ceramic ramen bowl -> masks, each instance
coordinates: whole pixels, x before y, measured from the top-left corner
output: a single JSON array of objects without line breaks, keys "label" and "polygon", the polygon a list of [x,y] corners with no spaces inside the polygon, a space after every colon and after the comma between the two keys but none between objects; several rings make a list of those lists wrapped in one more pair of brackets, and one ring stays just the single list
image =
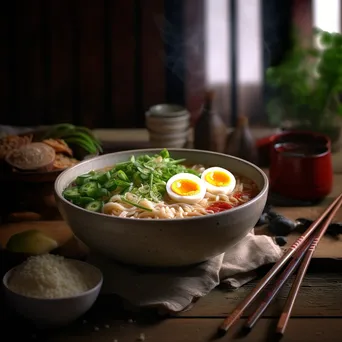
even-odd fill
[{"label": "ceramic ramen bowl", "polygon": [[268,190],[268,180],[263,171],[256,166],[244,160],[231,156],[207,151],[184,149],[169,149],[170,154],[174,159],[185,158],[187,165],[196,164],[203,164],[207,166],[219,166],[246,177],[254,181],[260,191],[254,198],[244,204],[219,213],[183,219],[137,219],[117,217],[89,211],[75,205],[65,199],[62,194],[64,189],[79,176],[92,170],[96,170],[112,166],[120,162],[127,161],[132,155],[136,156],[148,154],[153,155],[159,153],[161,149],[146,149],[120,152],[103,155],[81,163],[63,172],[57,179],[55,183],[55,195],[57,204],[61,214],[77,237],[96,253],[125,263],[143,266],[160,267],[183,266],[199,263],[207,260],[222,253],[245,237],[253,229],[261,214],[266,202]]}]

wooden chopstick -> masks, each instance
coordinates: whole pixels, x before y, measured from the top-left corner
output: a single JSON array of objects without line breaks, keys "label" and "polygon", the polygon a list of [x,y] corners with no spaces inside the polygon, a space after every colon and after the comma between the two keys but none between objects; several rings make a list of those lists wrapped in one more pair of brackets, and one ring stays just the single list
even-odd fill
[{"label": "wooden chopstick", "polygon": [[282,335],[284,334],[295,302],[301,285],[313,255],[318,244],[328,228],[331,221],[336,214],[340,207],[342,203],[342,198],[328,216],[323,225],[316,235],[313,242],[306,253],[302,262],[300,266],[297,274],[292,286],[288,297],[277,325],[276,333]]},{"label": "wooden chopstick", "polygon": [[254,300],[265,287],[274,277],[277,273],[294,254],[299,247],[309,238],[323,220],[334,207],[341,201],[342,197],[342,192],[329,206],[308,228],[293,244],[275,264],[267,274],[262,278],[258,284],[237,306],[230,315],[226,317],[222,324],[219,326],[218,331],[219,335],[224,335],[238,320],[241,316],[245,310]]},{"label": "wooden chopstick", "polygon": [[[257,322],[268,306],[275,297],[286,281],[292,274],[300,263],[304,256],[307,256],[308,252],[307,251],[312,248],[315,244],[317,238],[321,238],[328,227],[334,215],[339,208],[338,203],[336,206],[326,219],[326,220],[320,228],[317,228],[318,232],[315,232],[312,237],[305,242],[304,246],[300,247],[296,253],[291,261],[272,287],[267,293],[262,301],[258,306],[256,310],[249,316],[244,326],[245,329],[251,330]],[[323,234],[321,234],[323,230]],[[342,204],[342,198],[341,201]]]},{"label": "wooden chopstick", "polygon": [[315,237],[312,237],[306,241],[303,246],[299,249],[280,276],[270,290],[268,291],[263,299],[256,309],[247,319],[244,325],[244,329],[251,330],[265,311],[271,302],[275,297],[288,279],[294,272],[299,265],[305,254],[313,242]]}]

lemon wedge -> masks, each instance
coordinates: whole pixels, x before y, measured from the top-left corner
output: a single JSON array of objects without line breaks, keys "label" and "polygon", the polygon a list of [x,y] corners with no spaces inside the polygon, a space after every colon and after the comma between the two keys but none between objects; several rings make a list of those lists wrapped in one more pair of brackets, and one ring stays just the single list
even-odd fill
[{"label": "lemon wedge", "polygon": [[49,237],[40,231],[38,230],[29,230],[22,232],[18,233],[11,236],[6,245],[6,248],[8,251],[20,253],[25,253],[33,255],[38,255],[48,253],[54,249],[58,247],[58,243],[53,239]]}]

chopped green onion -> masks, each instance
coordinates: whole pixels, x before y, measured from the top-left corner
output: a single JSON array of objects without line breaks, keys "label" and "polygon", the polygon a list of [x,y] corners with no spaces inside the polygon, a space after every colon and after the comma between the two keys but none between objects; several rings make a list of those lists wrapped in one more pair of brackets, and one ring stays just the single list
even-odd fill
[{"label": "chopped green onion", "polygon": [[89,203],[85,206],[85,210],[86,209],[90,211],[97,212],[101,212],[103,205],[102,201],[93,201]]},{"label": "chopped green onion", "polygon": [[123,170],[119,170],[116,174],[116,178],[117,177],[120,179],[124,181],[129,181],[129,179]]},{"label": "chopped green onion", "polygon": [[168,150],[164,148],[160,153],[160,156],[165,159],[165,158],[169,158],[170,156]]},{"label": "chopped green onion", "polygon": [[177,159],[179,160],[175,160],[168,162],[171,164],[178,164],[183,162],[187,159]]},{"label": "chopped green onion", "polygon": [[63,192],[63,196],[77,205],[84,206],[98,200],[106,202],[115,194],[125,194],[128,192],[132,193],[139,198],[155,202],[160,201],[166,192],[166,184],[169,179],[176,174],[185,172],[200,176],[199,172],[187,168],[181,164],[186,159],[173,159],[170,155],[167,149],[163,149],[160,153],[153,156],[145,155],[131,156],[129,160],[117,164],[109,171],[91,171],[86,174],[78,176],[75,181],[76,186],[69,187]]},{"label": "chopped green onion", "polygon": [[106,189],[104,188],[100,188],[98,193],[98,197],[106,197],[110,196],[110,192]]},{"label": "chopped green onion", "polygon": [[77,204],[81,205],[82,206],[83,206],[93,201],[95,201],[95,199],[90,197],[85,197],[83,196],[78,199],[77,200]]},{"label": "chopped green onion", "polygon": [[99,192],[100,187],[98,183],[94,181],[90,181],[82,185],[79,190],[81,195],[90,197],[95,198],[99,196],[100,190]]},{"label": "chopped green onion", "polygon": [[88,174],[83,174],[85,175],[81,175],[77,177],[75,181],[76,185],[80,186],[81,185],[82,185],[91,179],[92,175]]},{"label": "chopped green onion", "polygon": [[70,200],[74,200],[79,198],[80,196],[80,194],[77,187],[71,187],[73,188],[68,188],[63,191],[63,195],[66,199]]},{"label": "chopped green onion", "polygon": [[128,187],[130,184],[130,182],[128,182],[118,179],[116,179],[116,182],[117,186],[122,187]]},{"label": "chopped green onion", "polygon": [[93,180],[101,184],[103,184],[107,182],[109,179],[110,181],[111,176],[110,172],[103,172],[105,173],[101,173],[92,177],[92,181]]},{"label": "chopped green onion", "polygon": [[141,209],[152,212],[152,209],[142,206],[137,203],[131,202],[133,201],[127,200],[123,195],[121,198],[123,202],[127,202],[126,203],[134,206]]},{"label": "chopped green onion", "polygon": [[114,191],[117,187],[117,183],[116,183],[115,179],[111,179],[109,180],[104,184],[104,188],[105,188],[110,191]]}]

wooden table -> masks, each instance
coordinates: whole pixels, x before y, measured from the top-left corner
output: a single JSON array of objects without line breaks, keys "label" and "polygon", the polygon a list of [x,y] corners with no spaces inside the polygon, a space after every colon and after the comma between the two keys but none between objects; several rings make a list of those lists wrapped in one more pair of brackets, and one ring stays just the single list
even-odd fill
[{"label": "wooden table", "polygon": [[[199,342],[217,340],[214,336],[217,328],[224,318],[236,305],[255,285],[256,280],[233,292],[223,288],[217,288],[208,295],[197,302],[191,310],[178,315],[162,319],[157,317],[153,312],[143,311],[133,311],[129,308],[118,298],[113,295],[101,295],[95,305],[83,318],[66,328],[48,332],[36,331],[26,323],[13,315],[0,303],[0,323],[2,335],[1,341],[11,341],[15,338],[48,342],[93,342],[127,342],[143,340],[150,342]],[[326,342],[342,341],[342,239],[333,239],[325,236],[318,248],[298,297],[286,334],[282,341]],[[242,336],[236,328],[220,340],[224,341],[235,340],[243,342],[276,341],[273,333],[275,324],[280,313],[291,284],[288,282],[281,291],[279,295],[250,334]],[[71,232],[63,221],[35,221],[6,224],[0,227],[0,243],[5,244],[8,238],[14,233],[33,228],[42,230],[62,243],[67,242],[72,236]],[[300,217],[315,218],[334,197],[342,191],[342,175],[335,175],[335,183],[333,192],[325,201],[316,207],[288,208],[276,208],[276,210],[293,219]],[[336,219],[342,221],[342,210],[340,210]],[[289,244],[297,237],[294,235],[289,237]],[[259,271],[261,275],[265,272],[265,268]],[[237,327],[243,323],[244,315]]]}]

